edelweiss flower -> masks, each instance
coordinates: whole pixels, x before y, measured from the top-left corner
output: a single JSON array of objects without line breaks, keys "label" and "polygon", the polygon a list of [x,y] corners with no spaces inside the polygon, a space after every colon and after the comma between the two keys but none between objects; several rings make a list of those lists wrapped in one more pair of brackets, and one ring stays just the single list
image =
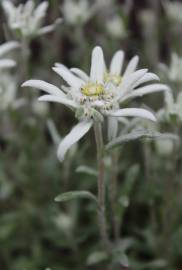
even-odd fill
[{"label": "edelweiss flower", "polygon": [[113,37],[117,39],[126,37],[127,34],[126,31],[123,19],[120,16],[116,15],[112,17],[107,20],[106,25],[106,29],[108,33],[111,37]]},{"label": "edelweiss flower", "polygon": [[160,64],[160,67],[163,72],[164,70],[164,72],[168,79],[172,82],[182,82],[182,57],[181,57],[175,53],[173,53],[171,57],[171,61],[169,67],[163,64]]},{"label": "edelweiss flower", "polygon": [[107,0],[94,0],[91,5],[90,0],[76,0],[78,1],[72,0],[64,0],[63,6],[61,6],[61,8],[64,18],[66,22],[72,25],[78,25],[78,24],[82,25],[84,24],[94,16],[98,11],[105,10],[111,8],[112,2]]},{"label": "edelweiss flower", "polygon": [[48,95],[44,95],[39,98],[40,101],[59,102],[75,110],[79,122],[61,142],[58,149],[58,158],[62,161],[68,149],[88,132],[93,125],[94,121],[103,121],[104,117],[113,117],[117,118],[124,117],[139,117],[155,121],[156,119],[154,115],[149,110],[134,108],[128,108],[120,109],[120,104],[125,100],[134,97],[150,93],[168,89],[167,86],[160,84],[152,84],[148,86],[139,86],[142,84],[159,78],[154,73],[148,73],[146,68],[136,71],[138,60],[137,56],[130,61],[122,76],[121,73],[124,57],[124,53],[121,51],[116,52],[111,62],[109,72],[106,68],[102,49],[99,47],[95,47],[92,53],[90,76],[89,76],[80,69],[74,68],[70,70],[61,64],[56,64],[56,66],[52,69],[65,80],[70,87],[62,87],[62,89],[40,80],[30,80],[24,83],[23,86],[35,87],[48,93]]},{"label": "edelweiss flower", "polygon": [[32,37],[50,32],[54,30],[56,26],[60,21],[59,19],[55,21],[55,23],[51,25],[44,27],[41,28],[48,6],[49,5],[47,1],[45,1],[40,4],[35,9],[35,4],[32,0],[28,0],[25,4],[21,4],[16,7],[17,6],[14,6],[12,2],[8,0],[4,0],[2,3],[2,6],[4,10],[7,17],[9,27],[14,31],[18,31],[16,32],[19,33],[24,37]]},{"label": "edelweiss flower", "polygon": [[165,107],[160,110],[159,109],[158,116],[159,120],[164,121],[169,121],[172,119],[173,121],[173,119],[182,121],[182,92],[179,92],[177,95],[176,100],[171,91],[165,93]]},{"label": "edelweiss flower", "polygon": [[165,1],[164,3],[164,7],[169,18],[175,22],[177,22],[182,23],[182,15],[181,17],[182,11],[182,3],[181,3],[178,1],[173,2],[169,1]]},{"label": "edelweiss flower", "polygon": [[63,12],[65,20],[66,21],[71,24],[78,24],[78,23],[82,24],[88,21],[92,15],[93,13],[93,8],[90,8],[87,0],[80,0],[76,2],[72,0],[65,0],[63,6]]},{"label": "edelweiss flower", "polygon": [[163,157],[171,157],[172,154],[174,150],[174,145],[175,145],[173,140],[169,139],[164,139],[166,140],[157,140],[153,141],[155,142],[155,147],[157,151],[158,154]]},{"label": "edelweiss flower", "polygon": [[0,46],[0,70],[13,67],[17,64],[16,63],[14,60],[8,58],[4,58],[4,60],[2,57],[10,52],[15,49],[19,47],[19,43],[15,41],[9,41],[11,42],[7,42],[1,45]]}]

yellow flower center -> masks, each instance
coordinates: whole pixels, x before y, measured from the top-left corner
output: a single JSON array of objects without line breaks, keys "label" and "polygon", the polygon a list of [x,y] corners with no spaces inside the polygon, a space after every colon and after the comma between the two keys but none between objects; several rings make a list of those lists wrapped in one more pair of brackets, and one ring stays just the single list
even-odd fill
[{"label": "yellow flower center", "polygon": [[104,77],[105,82],[107,83],[111,82],[115,85],[118,86],[122,81],[122,77],[120,75],[116,75],[108,73],[106,73]]},{"label": "yellow flower center", "polygon": [[105,92],[104,86],[102,84],[92,83],[88,83],[88,84],[82,87],[81,90],[82,93],[87,96],[98,96],[104,94]]}]

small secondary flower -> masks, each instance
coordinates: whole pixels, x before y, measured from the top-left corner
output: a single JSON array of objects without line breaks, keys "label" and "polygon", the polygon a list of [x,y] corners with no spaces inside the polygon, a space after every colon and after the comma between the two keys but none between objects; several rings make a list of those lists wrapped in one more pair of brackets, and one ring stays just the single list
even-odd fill
[{"label": "small secondary flower", "polygon": [[181,83],[182,81],[182,75],[181,77],[182,71],[182,57],[176,53],[174,51],[171,56],[171,58],[170,65],[168,66],[164,64],[160,64],[161,72],[162,70],[165,76],[166,76],[168,80],[172,82],[176,82]]},{"label": "small secondary flower", "polygon": [[172,1],[166,0],[163,4],[167,15],[168,17],[168,18],[177,23],[182,23],[182,15],[181,17],[182,11],[182,3],[178,1],[170,2]]},{"label": "small secondary flower", "polygon": [[181,122],[182,120],[182,92],[179,92],[175,98],[174,95],[172,92],[166,92],[165,95],[165,107],[159,110],[158,115],[159,120],[162,121],[167,121],[167,122],[175,120],[175,121],[178,120]]},{"label": "small secondary flower", "polygon": [[34,1],[30,0],[26,1],[26,3],[24,4],[20,4],[16,7],[11,1],[7,0],[3,0],[2,2],[2,6],[6,15],[8,23],[9,28],[19,34],[23,37],[30,38],[38,35],[42,35],[46,33],[48,33],[54,30],[56,26],[60,21],[62,19],[57,19],[54,24],[43,27],[42,28],[43,21],[46,15],[47,10],[49,5],[48,1],[45,1],[41,3],[36,7]]},{"label": "small secondary flower", "polygon": [[65,2],[64,0],[63,6],[62,8],[64,17],[66,22],[73,25],[76,24],[82,24],[84,23],[91,17],[92,13],[90,10],[89,4],[87,0],[80,0],[76,3],[75,1],[71,0],[66,0]]},{"label": "small secondary flower", "polygon": [[114,16],[110,18],[109,17],[107,21],[106,22],[106,29],[109,35],[112,37],[117,39],[124,38],[127,36],[126,27],[125,29],[124,21],[121,16],[116,15]]},{"label": "small secondary flower", "polygon": [[106,4],[106,0],[103,1],[99,0],[94,0],[92,4],[91,4],[89,0],[77,0],[79,1],[71,0],[64,0],[63,4],[61,7],[62,12],[65,20],[68,24],[73,25],[82,25],[88,22],[98,11],[102,10],[103,6],[106,8],[108,4],[107,2]]}]

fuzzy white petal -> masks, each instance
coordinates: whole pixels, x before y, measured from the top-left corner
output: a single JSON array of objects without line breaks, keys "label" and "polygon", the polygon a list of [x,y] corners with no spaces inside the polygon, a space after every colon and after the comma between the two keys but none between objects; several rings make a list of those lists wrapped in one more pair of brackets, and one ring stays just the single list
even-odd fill
[{"label": "fuzzy white petal", "polygon": [[148,70],[146,69],[141,69],[137,71],[136,71],[131,74],[127,76],[125,76],[123,77],[123,81],[121,85],[122,88],[122,84],[125,88],[130,86],[134,87],[132,86],[146,74]]},{"label": "fuzzy white petal", "polygon": [[121,51],[117,51],[114,55],[111,62],[110,69],[110,73],[116,75],[120,75],[122,70],[124,59],[124,52],[120,50]]},{"label": "fuzzy white petal", "polygon": [[64,157],[66,153],[70,148],[71,146],[77,142],[89,131],[93,124],[93,122],[91,121],[81,121],[83,122],[79,122],[71,131],[61,142],[58,148],[57,155],[59,160],[62,161],[64,160]]},{"label": "fuzzy white petal", "polygon": [[28,17],[31,13],[32,14],[33,11],[35,7],[35,3],[31,0],[30,0],[26,1],[26,3],[24,5],[24,13],[25,17],[27,15]]},{"label": "fuzzy white petal", "polygon": [[0,60],[0,69],[10,68],[16,66],[16,62],[14,60],[8,59],[2,59],[4,60]]},{"label": "fuzzy white petal", "polygon": [[140,97],[144,95],[153,93],[158,92],[165,91],[169,91],[170,89],[167,85],[161,84],[152,84],[150,85],[141,87],[135,90],[130,94],[124,97],[122,100],[123,101],[130,98],[136,97]]},{"label": "fuzzy white petal", "polygon": [[78,107],[76,103],[72,100],[71,100],[66,97],[65,98],[57,96],[51,95],[44,95],[40,97],[39,96],[38,100],[41,101],[60,103],[65,105],[70,106],[74,108],[77,108]]},{"label": "fuzzy white petal", "polygon": [[121,109],[111,113],[109,113],[109,115],[117,117],[138,117],[148,119],[152,121],[156,121],[156,116],[155,118],[154,114],[149,111],[144,109],[134,108],[128,108],[124,109]]},{"label": "fuzzy white petal", "polygon": [[143,69],[136,71],[129,75],[124,77],[122,82],[120,86],[118,87],[119,93],[117,99],[119,100],[123,98],[124,100],[127,94],[128,96],[130,92],[133,91],[134,87],[133,85],[145,75],[147,71],[147,69]]},{"label": "fuzzy white petal", "polygon": [[41,28],[37,31],[37,35],[42,35],[47,34],[55,30],[56,27],[61,23],[62,23],[62,19],[61,18],[57,18],[59,19],[56,19],[54,23],[43,27]]},{"label": "fuzzy white petal", "polygon": [[82,87],[84,85],[84,81],[74,75],[68,70],[64,69],[66,68],[60,67],[53,67],[53,70],[65,80],[68,84],[69,85],[73,87],[78,89]]},{"label": "fuzzy white petal", "polygon": [[7,16],[14,16],[15,7],[14,6],[10,1],[6,0],[2,1],[2,6],[4,10],[4,12],[5,12]]},{"label": "fuzzy white petal", "polygon": [[40,28],[39,31],[38,29],[36,35],[39,36],[47,34],[53,32],[55,28],[55,25],[53,24]]},{"label": "fuzzy white petal", "polygon": [[91,64],[90,77],[92,82],[99,83],[103,83],[105,69],[105,65],[103,52],[101,47],[98,46],[94,48],[92,52]]},{"label": "fuzzy white petal", "polygon": [[7,42],[1,45],[0,46],[0,57],[8,53],[12,50],[17,48],[21,46],[20,45],[18,42],[14,41],[9,41],[11,42]]},{"label": "fuzzy white petal", "polygon": [[40,18],[44,17],[49,5],[50,4],[46,1],[45,1],[41,3],[40,3],[35,10],[35,11],[34,15],[38,18]]},{"label": "fuzzy white petal", "polygon": [[139,57],[138,56],[134,56],[129,62],[123,75],[123,77],[128,75],[132,73],[136,70],[139,60]]},{"label": "fuzzy white petal", "polygon": [[108,117],[108,139],[109,141],[113,139],[117,136],[118,126],[118,119],[115,118],[117,117]]},{"label": "fuzzy white petal", "polygon": [[83,81],[88,82],[89,81],[89,77],[85,72],[78,68],[72,68],[70,69],[71,71],[72,72],[83,80]]},{"label": "fuzzy white petal", "polygon": [[123,117],[119,118],[121,117],[118,117],[118,122],[119,122],[127,126],[128,126],[130,122],[127,118]]},{"label": "fuzzy white petal", "polygon": [[64,64],[56,62],[55,65],[55,67],[64,69],[65,70],[69,72],[69,70]]},{"label": "fuzzy white petal", "polygon": [[52,95],[60,96],[65,98],[66,96],[62,91],[62,90],[55,86],[51,84],[41,80],[32,80],[34,79],[26,81],[22,85],[22,87],[31,87],[39,89],[48,93]]},{"label": "fuzzy white petal", "polygon": [[156,74],[148,72],[149,73],[147,73],[139,80],[134,84],[134,87],[136,87],[142,84],[150,81],[155,81],[153,80],[159,81],[160,80],[158,76]]}]

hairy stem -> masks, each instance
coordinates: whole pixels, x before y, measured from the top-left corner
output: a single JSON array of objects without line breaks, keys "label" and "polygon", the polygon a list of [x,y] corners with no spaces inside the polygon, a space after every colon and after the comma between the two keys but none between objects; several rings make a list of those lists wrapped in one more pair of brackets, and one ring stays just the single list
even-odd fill
[{"label": "hairy stem", "polygon": [[117,174],[118,168],[118,151],[116,150],[114,150],[111,156],[112,160],[111,176],[110,183],[110,197],[112,216],[112,221],[114,236],[116,243],[119,239],[119,221],[117,215],[117,208],[116,210],[117,204],[117,191],[118,185],[117,181],[118,173]]},{"label": "hairy stem", "polygon": [[98,173],[98,202],[99,206],[98,211],[98,218],[100,233],[103,244],[107,252],[109,253],[111,252],[110,243],[108,235],[107,228],[105,213],[105,189],[104,170],[103,150],[103,138],[101,125],[99,122],[95,122],[94,124],[95,140],[96,138],[97,153]]},{"label": "hairy stem", "polygon": [[22,39],[22,63],[21,78],[22,82],[23,82],[27,79],[29,72],[29,68],[30,52],[29,43],[26,39]]}]

